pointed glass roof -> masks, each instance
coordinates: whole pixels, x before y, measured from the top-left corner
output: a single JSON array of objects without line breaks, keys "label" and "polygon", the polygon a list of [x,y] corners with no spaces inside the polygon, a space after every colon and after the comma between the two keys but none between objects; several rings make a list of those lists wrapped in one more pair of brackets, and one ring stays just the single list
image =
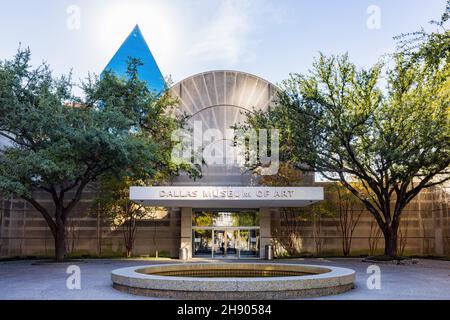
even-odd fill
[{"label": "pointed glass roof", "polygon": [[144,64],[138,67],[138,73],[140,80],[147,82],[150,90],[154,91],[155,93],[159,93],[164,90],[165,86],[164,78],[142,34],[138,25],[137,24],[130,34],[123,43],[105,68],[103,72],[108,71],[114,72],[118,77],[127,77],[126,70],[127,72],[127,62],[129,57],[137,58]]}]

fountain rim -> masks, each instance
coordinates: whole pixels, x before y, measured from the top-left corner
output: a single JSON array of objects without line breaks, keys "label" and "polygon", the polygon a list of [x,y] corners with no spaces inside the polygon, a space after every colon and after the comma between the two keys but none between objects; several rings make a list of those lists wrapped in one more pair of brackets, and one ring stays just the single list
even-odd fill
[{"label": "fountain rim", "polygon": [[[349,285],[355,282],[355,271],[351,269],[330,266],[303,264],[275,263],[177,263],[136,266],[117,269],[111,272],[111,278],[114,284],[117,285],[140,289],[172,290],[173,291],[227,292],[242,291],[274,291],[295,290],[316,289]],[[174,276],[146,274],[137,270],[150,269],[160,270],[166,267],[172,268],[179,267],[185,270],[189,270],[189,268],[203,267],[207,268],[212,266],[216,267],[241,268],[243,266],[262,267],[272,267],[279,270],[285,268],[294,269],[299,272],[311,272],[311,270],[322,270],[325,272],[310,275],[265,277],[252,277],[248,278],[240,277],[196,277]]]}]

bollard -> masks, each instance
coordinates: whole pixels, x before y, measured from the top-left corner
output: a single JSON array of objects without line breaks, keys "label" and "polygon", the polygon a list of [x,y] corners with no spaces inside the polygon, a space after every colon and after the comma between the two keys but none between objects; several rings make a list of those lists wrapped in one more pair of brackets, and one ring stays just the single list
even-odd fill
[{"label": "bollard", "polygon": [[274,256],[273,247],[271,244],[265,246],[265,259],[268,260],[273,260]]},{"label": "bollard", "polygon": [[179,259],[182,260],[188,260],[188,252],[187,248],[180,248],[179,251]]}]

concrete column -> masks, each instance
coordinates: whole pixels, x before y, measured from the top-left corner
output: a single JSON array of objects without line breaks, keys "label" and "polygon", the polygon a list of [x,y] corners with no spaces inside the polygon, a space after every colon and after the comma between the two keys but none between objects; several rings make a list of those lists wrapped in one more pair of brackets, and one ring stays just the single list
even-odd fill
[{"label": "concrete column", "polygon": [[280,234],[281,232],[281,216],[280,209],[278,208],[272,208],[271,211],[271,235],[272,233],[276,234]]},{"label": "concrete column", "polygon": [[181,207],[181,235],[180,240],[181,238],[180,248],[186,248],[188,251],[188,259],[192,258],[192,208],[183,207],[182,209]]},{"label": "concrete column", "polygon": [[271,244],[271,212],[269,208],[260,208],[259,212],[260,218],[260,258],[265,258],[265,246],[269,244]]}]

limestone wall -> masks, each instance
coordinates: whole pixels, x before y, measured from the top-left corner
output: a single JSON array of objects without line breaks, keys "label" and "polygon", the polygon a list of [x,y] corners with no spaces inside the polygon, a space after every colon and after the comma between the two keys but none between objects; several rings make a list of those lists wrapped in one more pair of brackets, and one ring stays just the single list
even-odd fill
[{"label": "limestone wall", "polygon": [[[48,256],[54,253],[54,241],[51,233],[41,214],[21,199],[13,198],[3,199],[0,203],[0,258],[24,256]],[[121,228],[114,228],[91,206],[94,195],[93,190],[88,190],[81,201],[70,215],[67,224],[67,248],[68,252],[78,256],[83,255],[114,257],[123,255],[124,248],[123,232]],[[171,212],[166,210],[162,212],[159,219],[142,220],[138,222],[134,251],[135,255],[154,256],[158,250],[159,256],[171,256],[176,257],[178,253],[180,230],[180,221],[179,212],[175,211]],[[39,201],[51,207],[51,200],[44,194],[36,194]]]},{"label": "limestone wall", "polygon": [[[403,217],[400,233],[401,242],[404,247],[404,254],[413,255],[450,256],[450,225],[449,194],[437,189],[422,192],[407,208]],[[0,201],[0,257],[53,255],[53,238],[42,216],[28,204],[14,197]],[[336,218],[310,214],[308,207],[300,213],[288,215],[281,210],[271,210],[271,229],[273,242],[287,241],[292,236],[300,254],[342,255],[341,234]],[[67,245],[69,252],[79,255],[121,256],[123,252],[123,236],[120,228],[116,230],[103,221],[97,211],[92,206],[93,190],[88,190],[69,219],[67,230],[68,238]],[[177,257],[180,244],[180,210],[166,210],[158,220],[144,220],[139,222],[135,244],[134,255],[154,256],[156,251],[162,256]],[[380,233],[376,237],[378,228],[370,214],[364,211],[354,232],[351,255],[363,255],[373,253],[382,253],[383,239]],[[52,203],[45,193],[37,194],[39,201],[51,207]],[[292,225],[292,217],[296,217],[296,224]],[[280,254],[285,250],[277,249]]]},{"label": "limestone wall", "polygon": [[[440,188],[429,190],[424,190],[408,205],[403,213],[399,233],[399,254],[426,256],[450,256],[450,195],[447,190]],[[284,245],[278,245],[279,255],[287,252],[282,248],[294,242],[298,245],[296,250],[302,254],[327,255],[342,255],[342,233],[338,216],[329,216],[312,213],[313,209],[309,207],[302,210],[300,215],[281,209],[272,214],[272,236],[275,243],[284,243]],[[350,255],[382,254],[384,246],[383,236],[371,214],[362,208],[355,208],[355,217],[362,211],[361,217],[354,230]],[[289,241],[293,237],[296,241]]]}]

